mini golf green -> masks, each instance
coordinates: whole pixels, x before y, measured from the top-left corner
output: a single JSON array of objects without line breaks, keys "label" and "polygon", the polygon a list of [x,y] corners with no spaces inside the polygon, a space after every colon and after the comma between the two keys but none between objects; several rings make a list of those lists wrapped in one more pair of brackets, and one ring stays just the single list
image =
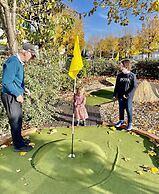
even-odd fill
[{"label": "mini golf green", "polygon": [[74,152],[76,156],[74,159],[68,157],[71,149],[71,128],[66,128],[54,130],[52,134],[48,133],[50,129],[43,130],[40,134],[36,133],[31,135],[31,139],[35,144],[35,149],[23,156],[20,156],[19,154],[12,151],[11,147],[0,150],[0,176],[1,180],[0,185],[0,193],[9,194],[15,193],[18,194],[70,194],[113,194],[157,194],[159,190],[159,175],[143,171],[143,166],[154,167],[158,167],[156,162],[157,156],[151,156],[147,153],[155,145],[146,138],[145,138],[130,134],[124,131],[114,131],[106,127],[79,127],[75,129]]},{"label": "mini golf green", "polygon": [[114,88],[110,87],[105,88],[107,89],[99,89],[101,90],[91,92],[89,96],[87,96],[87,105],[93,105],[91,106],[97,105],[104,104],[102,103],[107,103],[112,101]]}]

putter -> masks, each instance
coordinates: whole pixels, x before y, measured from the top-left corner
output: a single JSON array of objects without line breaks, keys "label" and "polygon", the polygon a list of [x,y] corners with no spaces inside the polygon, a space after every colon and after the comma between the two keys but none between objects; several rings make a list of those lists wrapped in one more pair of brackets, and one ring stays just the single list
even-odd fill
[{"label": "putter", "polygon": [[112,121],[112,113],[114,112],[114,108],[115,102],[117,100],[113,100],[112,111],[110,115],[109,121],[112,125],[113,122]]}]

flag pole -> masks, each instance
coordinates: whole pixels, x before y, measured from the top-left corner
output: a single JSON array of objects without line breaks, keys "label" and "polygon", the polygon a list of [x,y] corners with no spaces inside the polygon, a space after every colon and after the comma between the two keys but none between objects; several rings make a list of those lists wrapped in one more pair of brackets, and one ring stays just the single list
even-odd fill
[{"label": "flag pole", "polygon": [[75,158],[75,155],[73,150],[74,142],[74,129],[75,113],[75,100],[76,84],[76,80],[77,74],[78,74],[80,70],[82,70],[83,65],[83,61],[82,60],[80,48],[79,42],[79,38],[80,37],[76,36],[74,47],[73,53],[73,57],[70,65],[69,71],[68,73],[71,78],[74,79],[73,94],[73,109],[72,126],[72,136],[71,153],[68,157],[73,158]]},{"label": "flag pole", "polygon": [[75,158],[74,149],[73,150],[74,146],[74,130],[75,116],[75,100],[76,86],[76,78],[74,79],[73,92],[73,109],[72,124],[72,138],[71,151],[71,155],[70,153],[68,157],[73,158]]}]

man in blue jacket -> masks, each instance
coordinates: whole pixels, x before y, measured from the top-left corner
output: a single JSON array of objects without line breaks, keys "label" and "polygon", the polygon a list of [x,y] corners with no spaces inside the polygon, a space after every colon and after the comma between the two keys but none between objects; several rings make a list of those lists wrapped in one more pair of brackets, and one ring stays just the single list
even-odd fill
[{"label": "man in blue jacket", "polygon": [[18,152],[27,152],[33,149],[33,147],[29,145],[29,141],[28,141],[24,139],[23,138],[21,134],[22,124],[22,105],[24,101],[23,97],[24,93],[29,96],[31,95],[29,89],[25,88],[24,81],[24,63],[27,62],[32,59],[36,55],[36,51],[35,46],[29,43],[25,43],[22,50],[20,50],[17,54],[13,55],[7,59],[3,66],[2,87],[2,92],[1,96],[3,104],[6,110],[11,130],[12,139],[14,147],[14,150]]}]

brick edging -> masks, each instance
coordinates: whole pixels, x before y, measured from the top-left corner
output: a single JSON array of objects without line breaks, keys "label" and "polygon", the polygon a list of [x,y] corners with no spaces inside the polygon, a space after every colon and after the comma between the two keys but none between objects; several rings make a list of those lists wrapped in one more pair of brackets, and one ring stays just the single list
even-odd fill
[{"label": "brick edging", "polygon": [[[143,130],[138,130],[134,129],[131,131],[137,134],[142,135],[149,138],[155,140],[158,144],[159,142],[159,137],[154,134],[152,134],[148,132]],[[32,128],[22,131],[22,136],[26,136],[36,132],[38,129],[36,128]],[[5,139],[0,140],[0,145],[5,144],[9,145],[7,144],[9,144],[11,140],[11,136],[9,135],[5,137],[3,138]]]},{"label": "brick edging", "polygon": [[142,135],[154,140],[158,143],[159,143],[159,137],[156,135],[143,130],[137,130],[133,129],[132,131],[136,133],[137,134]]},{"label": "brick edging", "polygon": [[[11,141],[11,135],[8,135],[6,136],[2,139],[0,141],[0,145],[6,144],[4,145],[9,145]],[[22,132],[22,136],[26,136],[36,132],[37,130],[37,128],[29,128],[31,129],[23,130]]]}]

